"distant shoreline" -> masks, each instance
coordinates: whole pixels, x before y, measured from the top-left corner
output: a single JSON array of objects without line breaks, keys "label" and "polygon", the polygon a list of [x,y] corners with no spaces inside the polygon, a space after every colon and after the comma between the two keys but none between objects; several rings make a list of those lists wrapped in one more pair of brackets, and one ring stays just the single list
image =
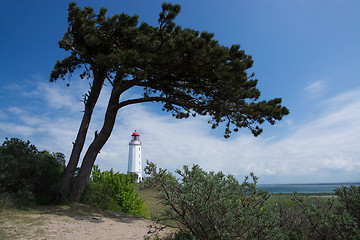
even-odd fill
[{"label": "distant shoreline", "polygon": [[291,193],[295,192],[300,193],[308,193],[312,194],[319,193],[332,193],[334,192],[334,188],[344,186],[349,186],[351,185],[360,186],[360,182],[357,182],[353,183],[313,183],[299,184],[301,183],[293,184],[258,184],[258,187],[264,190],[266,190],[270,193]]},{"label": "distant shoreline", "polygon": [[259,186],[262,185],[260,186],[267,185],[360,185],[360,182],[342,182],[338,183],[293,183],[277,184],[258,184]]}]

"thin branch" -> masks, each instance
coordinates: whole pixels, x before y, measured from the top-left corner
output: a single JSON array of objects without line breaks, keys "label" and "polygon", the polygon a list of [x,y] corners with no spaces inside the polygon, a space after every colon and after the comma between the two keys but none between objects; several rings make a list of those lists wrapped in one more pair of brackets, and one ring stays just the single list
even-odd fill
[{"label": "thin branch", "polygon": [[113,87],[114,87],[114,83],[113,82],[109,77],[110,76],[106,75],[107,80],[108,80]]},{"label": "thin branch", "polygon": [[75,49],[75,47],[70,43],[69,42],[66,38],[65,41],[71,49],[72,51],[80,55],[81,55],[81,52]]}]

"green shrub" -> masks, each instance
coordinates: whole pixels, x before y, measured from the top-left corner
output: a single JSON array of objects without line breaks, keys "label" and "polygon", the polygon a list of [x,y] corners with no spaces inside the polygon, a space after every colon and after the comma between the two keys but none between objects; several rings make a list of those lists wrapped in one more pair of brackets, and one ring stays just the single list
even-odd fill
[{"label": "green shrub", "polygon": [[283,229],[291,233],[291,239],[360,239],[360,229],[357,225],[355,219],[341,204],[340,207],[334,205],[335,198],[329,199],[311,199],[302,197],[295,194],[293,199],[296,205],[292,208],[288,208],[284,211],[290,212],[289,217],[283,221]]},{"label": "green shrub", "polygon": [[13,207],[14,207],[14,205],[15,199],[14,194],[6,192],[0,192],[0,211]]},{"label": "green shrub", "polygon": [[148,212],[143,199],[140,198],[138,194],[135,190],[134,179],[134,174],[123,174],[116,172],[115,174],[112,169],[109,171],[105,171],[101,172],[97,165],[94,165],[91,177],[83,195],[82,201],[90,204],[95,207],[102,209],[106,209],[118,211],[144,216],[148,217]]},{"label": "green shrub", "polygon": [[60,180],[64,167],[55,156],[55,154],[51,154],[47,151],[40,151],[28,141],[24,141],[16,138],[9,139],[7,137],[0,148],[0,193],[10,193],[15,205],[30,205],[35,203],[44,204],[48,204],[54,200],[55,192]]},{"label": "green shrub", "polygon": [[191,169],[185,165],[183,171],[177,170],[176,173],[181,177],[178,179],[166,170],[161,169],[157,169],[156,165],[149,162],[144,171],[150,176],[147,181],[152,183],[159,191],[162,203],[170,209],[164,211],[163,219],[168,220],[183,233],[181,236],[190,239],[253,239],[279,239],[283,238],[281,229],[278,225],[278,215],[271,206],[266,206],[265,203],[269,197],[269,193],[256,187],[257,178],[251,173],[252,182],[249,182],[247,176],[244,182],[240,184],[232,175],[226,176],[221,172],[217,173],[203,171],[198,165],[194,165]]},{"label": "green shrub", "polygon": [[355,220],[356,221],[359,228],[360,228],[360,186],[358,186],[350,185],[349,187],[343,186],[341,188],[337,188],[336,187],[335,192],[338,197],[338,199],[343,205],[343,206]]}]

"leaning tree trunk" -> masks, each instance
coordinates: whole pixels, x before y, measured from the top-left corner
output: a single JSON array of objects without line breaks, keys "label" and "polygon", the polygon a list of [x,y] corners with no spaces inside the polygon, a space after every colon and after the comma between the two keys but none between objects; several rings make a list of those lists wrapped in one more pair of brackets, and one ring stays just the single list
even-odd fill
[{"label": "leaning tree trunk", "polygon": [[72,188],[71,195],[71,200],[75,202],[79,202],[86,185],[89,180],[90,174],[95,161],[98,154],[109,138],[113,129],[115,122],[117,113],[119,109],[118,107],[121,91],[120,86],[114,86],[110,97],[105,116],[105,119],[101,130],[90,145],[83,159],[81,167],[78,175]]},{"label": "leaning tree trunk", "polygon": [[94,78],[93,85],[91,88],[87,99],[84,99],[85,107],[83,118],[80,126],[78,132],[75,142],[73,143],[73,147],[69,161],[63,174],[61,182],[58,191],[58,197],[57,201],[63,201],[66,199],[69,192],[70,186],[72,180],[77,166],[79,161],[80,155],[84,145],[88,129],[91,119],[94,108],[96,103],[98,99],[103,85],[105,80],[106,71],[97,71],[93,70]]}]

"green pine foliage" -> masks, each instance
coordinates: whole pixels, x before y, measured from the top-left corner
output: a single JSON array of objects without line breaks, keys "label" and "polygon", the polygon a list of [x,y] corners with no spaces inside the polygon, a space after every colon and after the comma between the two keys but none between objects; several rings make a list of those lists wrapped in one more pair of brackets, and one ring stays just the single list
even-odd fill
[{"label": "green pine foliage", "polygon": [[0,193],[3,204],[18,205],[47,204],[53,202],[54,200],[56,190],[60,181],[61,175],[64,169],[63,160],[63,154],[59,153],[50,154],[47,150],[39,151],[34,145],[30,144],[30,141],[24,141],[16,138],[6,139],[0,147]]},{"label": "green pine foliage", "polygon": [[93,168],[92,175],[83,195],[82,202],[88,203],[97,208],[118,211],[148,217],[148,211],[143,199],[141,199],[135,189],[135,184],[134,182],[137,177],[132,174],[122,174],[118,172],[114,172],[112,168],[110,171],[101,171],[96,164]]}]

